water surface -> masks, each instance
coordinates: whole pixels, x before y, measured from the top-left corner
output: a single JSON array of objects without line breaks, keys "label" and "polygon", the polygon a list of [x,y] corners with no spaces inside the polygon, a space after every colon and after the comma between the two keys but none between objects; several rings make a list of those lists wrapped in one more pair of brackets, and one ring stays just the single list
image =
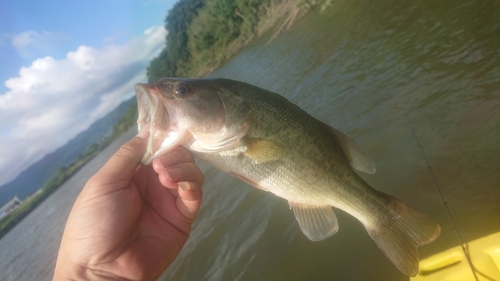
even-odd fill
[{"label": "water surface", "polygon": [[[498,1],[334,1],[325,12],[309,14],[267,46],[269,36],[259,39],[210,76],[241,80],[280,93],[319,119],[351,136],[371,154],[377,165],[376,175],[362,175],[373,187],[398,198],[427,214],[441,225],[442,233],[438,241],[419,249],[423,258],[460,244],[459,239],[466,242],[500,231],[500,148],[500,7]],[[371,240],[359,222],[338,209],[340,232],[325,241],[312,243],[302,235],[286,202],[210,169],[205,188],[205,202],[188,244],[175,264],[170,267],[161,280],[408,280],[389,263]]]},{"label": "water surface", "polygon": [[[267,46],[270,33],[255,41],[211,75],[244,81],[280,93],[319,119],[342,131],[357,141],[376,160],[377,174],[361,176],[375,188],[398,198],[427,214],[441,225],[442,233],[436,242],[419,249],[423,258],[460,244],[459,239],[466,242],[500,231],[500,27],[500,1],[402,1],[336,0],[322,13],[315,11],[302,18]],[[178,258],[159,280],[410,280],[389,263],[358,221],[341,211],[336,209],[340,228],[337,234],[321,242],[311,242],[301,232],[286,201],[247,185],[200,162],[205,175],[204,201],[190,238]],[[85,181],[119,146],[115,143],[74,177],[0,241],[0,280],[50,280],[64,223],[75,198]],[[133,132],[119,141],[132,137]]]},{"label": "water surface", "polygon": [[59,245],[68,215],[76,198],[87,181],[109,158],[120,146],[136,134],[136,129],[132,129],[118,139],[85,165],[33,211],[4,236],[0,241],[0,281],[51,280],[53,275]]}]

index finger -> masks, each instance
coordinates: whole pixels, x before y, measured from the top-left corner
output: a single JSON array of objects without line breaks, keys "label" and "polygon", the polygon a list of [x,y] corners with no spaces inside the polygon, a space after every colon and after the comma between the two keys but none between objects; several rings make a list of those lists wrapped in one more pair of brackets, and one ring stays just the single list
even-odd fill
[{"label": "index finger", "polygon": [[195,161],[194,156],[185,148],[181,146],[177,146],[173,150],[154,159],[152,165],[155,171],[159,173],[166,168],[182,163],[190,162],[194,163]]}]

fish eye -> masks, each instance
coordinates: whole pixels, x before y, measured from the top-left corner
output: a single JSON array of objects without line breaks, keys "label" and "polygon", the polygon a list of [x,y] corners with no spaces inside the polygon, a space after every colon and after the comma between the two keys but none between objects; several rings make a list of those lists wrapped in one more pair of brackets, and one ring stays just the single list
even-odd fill
[{"label": "fish eye", "polygon": [[189,87],[185,84],[181,84],[176,88],[175,93],[176,95],[182,97],[187,96],[190,92],[190,91]]}]

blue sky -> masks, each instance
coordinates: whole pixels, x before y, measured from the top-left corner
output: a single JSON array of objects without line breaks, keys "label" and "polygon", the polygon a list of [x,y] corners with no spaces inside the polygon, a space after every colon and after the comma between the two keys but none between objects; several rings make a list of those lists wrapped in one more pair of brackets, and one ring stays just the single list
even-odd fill
[{"label": "blue sky", "polygon": [[149,0],[135,1],[101,0],[97,1],[61,0],[44,1],[38,0],[0,0],[0,156],[0,186],[14,178],[17,174],[59,147],[90,126],[93,122],[118,106],[121,101],[132,96],[134,83],[146,81],[145,70],[151,60],[164,48],[166,32],[164,28],[165,15],[178,0]]},{"label": "blue sky", "polygon": [[[57,59],[64,57],[70,50],[76,50],[78,46],[83,45],[99,48],[107,44],[121,44],[133,37],[139,35],[152,26],[164,26],[164,19],[168,11],[177,0],[154,0],[130,1],[110,0],[90,1],[68,0],[50,0],[46,1],[36,0],[0,0],[0,7],[1,14],[0,21],[0,61],[2,66],[0,69],[1,93],[7,90],[3,82],[9,78],[17,76],[21,66],[28,66],[37,58],[49,55]],[[31,31],[37,41],[17,48],[12,44],[14,39],[22,33]]]}]

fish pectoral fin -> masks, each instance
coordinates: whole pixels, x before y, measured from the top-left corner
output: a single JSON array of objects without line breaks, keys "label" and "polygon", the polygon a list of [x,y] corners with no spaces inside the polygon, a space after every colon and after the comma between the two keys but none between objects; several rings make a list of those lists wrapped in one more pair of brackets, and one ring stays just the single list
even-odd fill
[{"label": "fish pectoral fin", "polygon": [[312,241],[321,241],[335,234],[338,230],[338,225],[337,218],[331,207],[332,206],[319,206],[307,205],[291,202],[289,202],[290,208],[292,209],[296,219],[304,235]]},{"label": "fish pectoral fin", "polygon": [[247,147],[246,151],[244,153],[245,156],[248,157],[257,164],[273,161],[281,160],[283,153],[283,149],[282,145],[276,142],[270,140],[259,138],[245,138],[243,140]]},{"label": "fish pectoral fin", "polygon": [[370,174],[374,174],[376,171],[375,163],[371,156],[358,144],[353,140],[341,132],[325,124],[325,125],[330,131],[334,136],[352,167],[357,170],[363,172]]}]

